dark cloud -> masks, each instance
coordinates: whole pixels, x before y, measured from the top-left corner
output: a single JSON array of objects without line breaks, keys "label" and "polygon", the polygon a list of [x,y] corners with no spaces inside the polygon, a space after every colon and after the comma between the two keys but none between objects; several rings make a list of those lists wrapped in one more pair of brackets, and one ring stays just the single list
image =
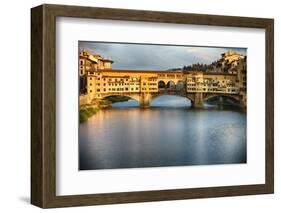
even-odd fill
[{"label": "dark cloud", "polygon": [[234,50],[241,53],[241,54],[246,55],[246,48],[236,48],[214,47],[205,47],[183,46],[159,45],[139,44],[117,43],[95,42],[89,42],[79,41],[79,49],[89,49],[106,58],[110,58],[114,61],[113,68],[116,69],[135,69],[158,70],[164,70],[172,68],[181,68],[185,65],[196,63],[210,63],[220,58],[220,54],[229,50]]}]

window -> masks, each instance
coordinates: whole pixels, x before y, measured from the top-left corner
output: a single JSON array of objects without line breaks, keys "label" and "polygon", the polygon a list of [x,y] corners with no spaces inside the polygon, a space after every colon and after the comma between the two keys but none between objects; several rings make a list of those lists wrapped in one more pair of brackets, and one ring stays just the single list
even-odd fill
[{"label": "window", "polygon": [[104,87],[103,91],[106,92],[106,89]]},{"label": "window", "polygon": [[106,83],[102,84],[105,86],[106,86]]},{"label": "window", "polygon": [[100,78],[97,79],[100,80]]},{"label": "window", "polygon": [[100,92],[100,89],[97,89],[97,92]]},{"label": "window", "polygon": [[90,90],[90,93],[92,93],[92,90]]},{"label": "window", "polygon": [[100,83],[96,84],[99,86],[100,86]]}]

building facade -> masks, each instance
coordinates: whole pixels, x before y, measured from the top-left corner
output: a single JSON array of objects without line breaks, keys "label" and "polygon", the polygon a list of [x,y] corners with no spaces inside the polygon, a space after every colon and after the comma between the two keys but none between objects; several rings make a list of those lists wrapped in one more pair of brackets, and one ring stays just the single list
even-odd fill
[{"label": "building facade", "polygon": [[227,72],[212,72],[192,71],[184,72],[181,70],[170,71],[156,70],[116,70],[112,69],[112,60],[104,58],[94,52],[86,51],[80,51],[80,67],[79,71],[80,77],[80,101],[82,97],[88,103],[97,99],[102,99],[108,96],[121,95],[132,97],[132,95],[137,95],[141,97],[148,94],[151,98],[164,91],[174,92],[174,94],[181,92],[180,94],[192,94],[202,98],[200,104],[207,95],[205,94],[232,95],[238,97],[242,104],[246,106],[246,58],[234,52],[228,52],[222,55],[223,59],[233,64],[235,61],[235,66],[231,64],[231,71]]}]

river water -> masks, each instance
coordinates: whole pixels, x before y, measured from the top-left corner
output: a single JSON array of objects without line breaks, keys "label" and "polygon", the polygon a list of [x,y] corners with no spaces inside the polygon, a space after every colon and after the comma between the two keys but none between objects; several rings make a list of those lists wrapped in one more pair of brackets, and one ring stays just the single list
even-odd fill
[{"label": "river water", "polygon": [[187,99],[180,97],[167,95],[159,97],[152,101],[150,109],[142,109],[138,108],[138,102],[131,100],[127,102],[121,102],[113,104],[112,108],[101,110],[87,121],[80,124],[79,135],[79,170],[105,169],[128,168],[174,166],[246,163],[246,113],[234,107],[222,107],[206,105],[202,110],[194,109],[190,107],[191,103]]}]

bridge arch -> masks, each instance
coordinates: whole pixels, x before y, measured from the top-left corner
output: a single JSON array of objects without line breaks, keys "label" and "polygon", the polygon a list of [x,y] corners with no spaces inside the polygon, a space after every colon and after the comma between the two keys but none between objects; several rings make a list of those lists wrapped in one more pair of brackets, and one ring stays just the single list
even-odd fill
[{"label": "bridge arch", "polygon": [[208,94],[204,97],[203,98],[203,102],[210,100],[210,99],[222,97],[222,98],[224,97],[228,98],[232,100],[237,104],[240,104],[240,97],[239,95],[227,94]]},{"label": "bridge arch", "polygon": [[167,82],[166,89],[176,89],[176,83],[173,81],[171,80]]},{"label": "bridge arch", "polygon": [[184,95],[180,93],[158,93],[154,94],[151,98],[151,102],[152,101],[157,98],[163,96],[176,96],[185,98],[191,101],[192,104],[194,102],[194,98],[192,94],[188,95]]},{"label": "bridge arch", "polygon": [[105,99],[111,97],[127,97],[134,100],[138,102],[140,102],[140,98],[139,95],[135,94],[126,94],[122,93],[118,94],[112,93],[113,94],[108,94],[102,95],[102,99]]},{"label": "bridge arch", "polygon": [[166,85],[164,81],[162,80],[161,79],[158,83],[158,89],[161,89],[159,90],[163,89],[162,90],[165,89],[166,89]]},{"label": "bridge arch", "polygon": [[186,86],[186,82],[183,80],[178,80],[176,84],[176,89],[179,90],[184,90]]}]

